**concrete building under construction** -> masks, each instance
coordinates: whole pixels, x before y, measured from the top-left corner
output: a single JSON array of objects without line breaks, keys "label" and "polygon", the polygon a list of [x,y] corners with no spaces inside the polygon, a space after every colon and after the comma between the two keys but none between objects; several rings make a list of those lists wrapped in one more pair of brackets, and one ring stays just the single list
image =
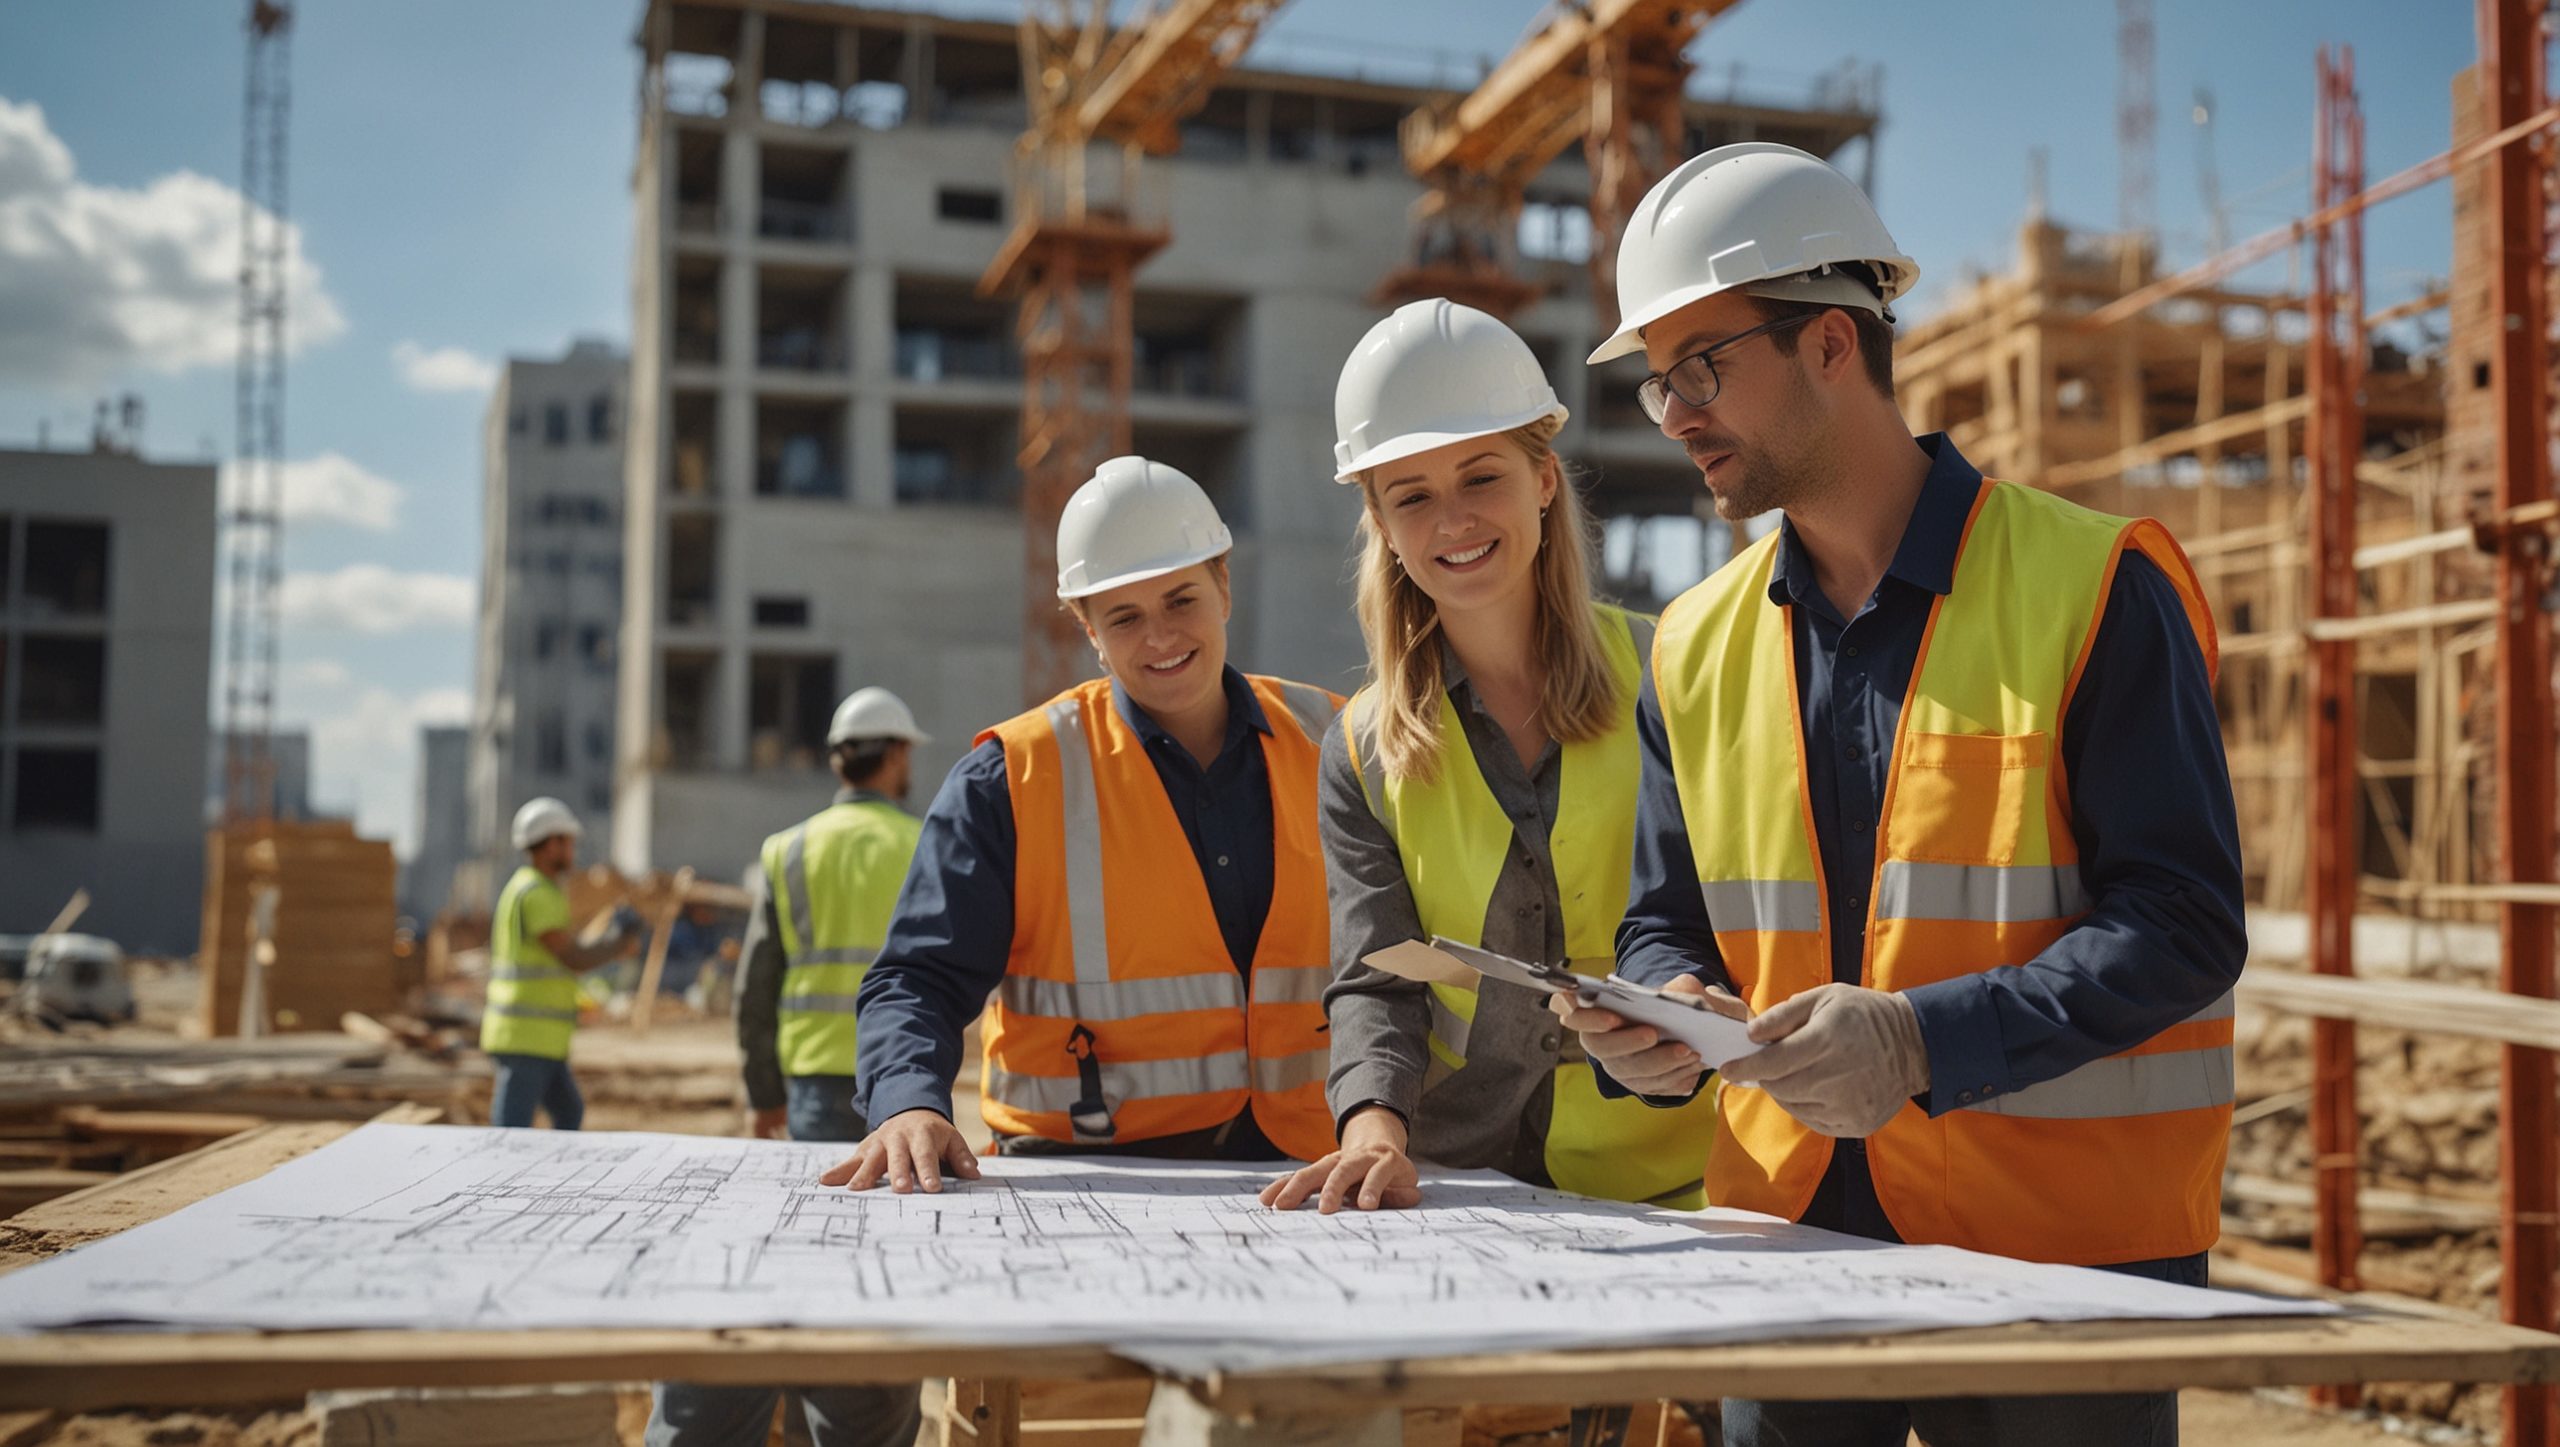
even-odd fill
[{"label": "concrete building under construction", "polygon": [[[1026,113],[1017,27],[885,8],[735,0],[656,0],[644,17],[626,550],[629,563],[612,854],[620,864],[736,876],[763,835],[824,800],[820,739],[832,703],[856,685],[884,684],[908,699],[935,740],[918,762],[926,789],[983,728],[1021,706],[1024,567],[1016,457],[1022,390],[1012,307],[977,290],[1012,221],[1005,177]],[[1448,92],[1341,75],[1241,69],[1225,73],[1146,183],[1172,240],[1146,264],[1134,297],[1133,445],[1198,477],[1238,531],[1234,656],[1245,666],[1348,687],[1361,654],[1345,594],[1356,501],[1328,480],[1335,367],[1383,309],[1374,289],[1409,256],[1411,210],[1424,193],[1402,164],[1399,124]],[[1592,190],[1579,153],[1568,150],[1529,193],[1527,275],[1546,295],[1514,315],[1576,416],[1563,451],[1589,469],[1602,516],[1693,515],[1695,473],[1641,418],[1628,365],[1585,373],[1596,321],[1571,226]],[[1736,91],[1683,106],[1689,150],[1752,137],[1790,142],[1871,171],[1872,77],[1837,76],[1786,102]]]}]

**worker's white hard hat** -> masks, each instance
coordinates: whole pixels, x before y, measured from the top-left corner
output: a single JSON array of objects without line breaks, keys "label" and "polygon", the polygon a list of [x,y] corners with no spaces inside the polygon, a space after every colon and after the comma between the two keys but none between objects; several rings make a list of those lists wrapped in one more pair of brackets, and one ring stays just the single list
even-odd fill
[{"label": "worker's white hard hat", "polygon": [[1204,490],[1192,478],[1170,466],[1133,455],[1109,459],[1067,500],[1057,534],[1058,597],[1074,599],[1168,574],[1228,553],[1233,545],[1232,535]]},{"label": "worker's white hard hat", "polygon": [[[1734,289],[1769,298],[1860,307],[1890,318],[1889,303],[1912,287],[1919,268],[1893,241],[1867,196],[1840,171],[1808,152],[1776,143],[1754,142],[1722,146],[1690,159],[1654,185],[1635,209],[1618,248],[1616,285],[1621,327],[1588,356],[1592,366],[1642,349],[1641,329],[1698,300]],[[1845,264],[1863,269],[1874,283],[1842,268]]]},{"label": "worker's white hard hat", "polygon": [[860,689],[844,698],[833,714],[826,738],[828,747],[858,739],[887,738],[922,744],[930,739],[920,730],[908,706],[888,689],[873,686]]},{"label": "worker's white hard hat", "polygon": [[1459,441],[1502,433],[1552,415],[1560,421],[1568,416],[1528,344],[1494,315],[1436,297],[1406,304],[1372,327],[1351,353],[1338,380],[1335,401],[1337,482],[1347,483],[1376,466]]},{"label": "worker's white hard hat", "polygon": [[559,799],[545,796],[529,800],[514,815],[511,832],[513,846],[518,849],[529,849],[548,839],[565,834],[573,838],[583,837],[583,829],[573,811]]}]

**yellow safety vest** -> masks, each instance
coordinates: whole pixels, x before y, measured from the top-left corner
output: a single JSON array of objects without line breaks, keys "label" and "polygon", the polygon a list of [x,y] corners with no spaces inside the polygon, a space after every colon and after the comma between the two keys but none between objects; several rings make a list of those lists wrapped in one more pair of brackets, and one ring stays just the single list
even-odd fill
[{"label": "yellow safety vest", "polygon": [[[1423,930],[1471,945],[1481,944],[1489,903],[1513,841],[1514,825],[1484,779],[1450,699],[1441,697],[1441,766],[1429,783],[1387,778],[1374,750],[1375,685],[1354,697],[1345,738],[1375,815],[1395,840]],[[1549,839],[1563,913],[1569,969],[1593,976],[1609,974],[1629,890],[1639,767],[1634,705],[1651,621],[1607,605],[1593,604],[1598,629],[1620,692],[1621,706],[1613,728],[1599,739],[1563,744],[1558,814]],[[1712,1093],[1673,1110],[1599,1095],[1591,1065],[1577,1060],[1555,1066],[1544,1158],[1556,1186],[1587,1195],[1693,1209],[1703,1204],[1702,1175],[1715,1130]],[[1463,1069],[1479,994],[1470,986],[1434,983],[1429,1048],[1441,1069]]]},{"label": "yellow safety vest", "polygon": [[[1935,601],[1895,736],[1867,920],[1831,920],[1808,804],[1790,609],[1767,598],[1779,538],[1774,533],[1672,604],[1656,640],[1655,681],[1685,822],[1715,940],[1737,988],[1756,1012],[1831,980],[1830,931],[1864,926],[1863,985],[1890,991],[2026,963],[2089,911],[2058,738],[2124,552],[2147,555],[2179,591],[2211,672],[2214,627],[2191,567],[2158,523],[2110,517],[2028,488],[1987,480],[1978,491],[1947,594]],[[2144,1043],[2043,1082],[1935,1117],[1909,1104],[1866,1143],[1877,1198],[1902,1238],[2048,1262],[2095,1265],[2192,1254],[2214,1243],[2233,1086],[2231,999],[2227,996]],[[1728,1088],[1707,1186],[1716,1203],[1798,1219],[1809,1204],[1835,1147],[1756,1089]]]},{"label": "yellow safety vest", "polygon": [[577,979],[540,941],[540,932],[569,924],[568,906],[557,885],[530,865],[520,866],[501,893],[492,921],[491,968],[481,1032],[481,1048],[488,1053],[520,1054],[559,1060],[567,1059],[580,1007]]},{"label": "yellow safety vest", "polygon": [[898,894],[917,845],[921,821],[884,801],[841,802],[764,841],[761,860],[777,918],[785,963],[778,1019],[778,1052],[781,1069],[788,1076],[851,1075],[856,1067],[856,994],[884,941]]}]

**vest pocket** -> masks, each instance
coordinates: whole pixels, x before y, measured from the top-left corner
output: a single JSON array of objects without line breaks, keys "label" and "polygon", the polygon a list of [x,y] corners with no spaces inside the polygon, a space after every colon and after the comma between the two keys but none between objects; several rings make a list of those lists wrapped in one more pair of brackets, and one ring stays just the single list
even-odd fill
[{"label": "vest pocket", "polygon": [[1972,865],[2008,865],[2016,860],[2022,824],[2030,808],[2040,808],[2050,756],[2050,735],[2041,732],[2018,735],[1911,734],[1902,739],[1898,780],[1890,794],[1890,816],[1884,823],[1887,858]]}]

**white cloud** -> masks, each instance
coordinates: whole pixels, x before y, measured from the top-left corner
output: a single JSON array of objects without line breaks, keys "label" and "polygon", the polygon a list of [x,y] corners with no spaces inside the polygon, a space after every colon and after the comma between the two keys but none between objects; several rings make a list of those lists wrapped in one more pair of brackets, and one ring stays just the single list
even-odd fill
[{"label": "white cloud", "polygon": [[497,364],[459,347],[424,348],[414,341],[403,340],[392,349],[392,359],[404,383],[414,390],[433,393],[456,392],[485,392],[494,385],[500,372]]},{"label": "white cloud", "polygon": [[283,577],[280,607],[285,626],[383,635],[417,629],[468,626],[476,616],[477,592],[474,580],[464,575],[397,571],[378,564],[357,563],[329,572],[292,573]]},{"label": "white cloud", "polygon": [[[50,130],[40,106],[0,99],[0,338],[0,382],[84,394],[131,368],[165,372],[231,364],[237,341],[237,273],[241,252],[242,197],[229,185],[189,171],[165,174],[139,190],[81,182],[70,150]],[[345,321],[315,265],[303,255],[299,228],[288,227],[285,242],[287,345],[292,351],[327,341],[345,331]]]},{"label": "white cloud", "polygon": [[379,686],[367,686],[354,696],[304,716],[312,733],[314,795],[326,808],[353,805],[359,833],[375,838],[390,838],[403,859],[415,852],[419,730],[424,726],[467,722],[470,704],[466,689],[443,686],[405,695]]},{"label": "white cloud", "polygon": [[[284,462],[279,479],[283,519],[288,523],[335,523],[378,532],[394,528],[406,489],[338,453],[327,452],[311,458]],[[238,502],[237,463],[225,463],[221,472],[222,494],[227,506]]]},{"label": "white cloud", "polygon": [[283,670],[283,683],[288,690],[303,690],[329,691],[346,687],[354,681],[353,671],[344,663],[334,658],[311,658],[287,664]]}]

